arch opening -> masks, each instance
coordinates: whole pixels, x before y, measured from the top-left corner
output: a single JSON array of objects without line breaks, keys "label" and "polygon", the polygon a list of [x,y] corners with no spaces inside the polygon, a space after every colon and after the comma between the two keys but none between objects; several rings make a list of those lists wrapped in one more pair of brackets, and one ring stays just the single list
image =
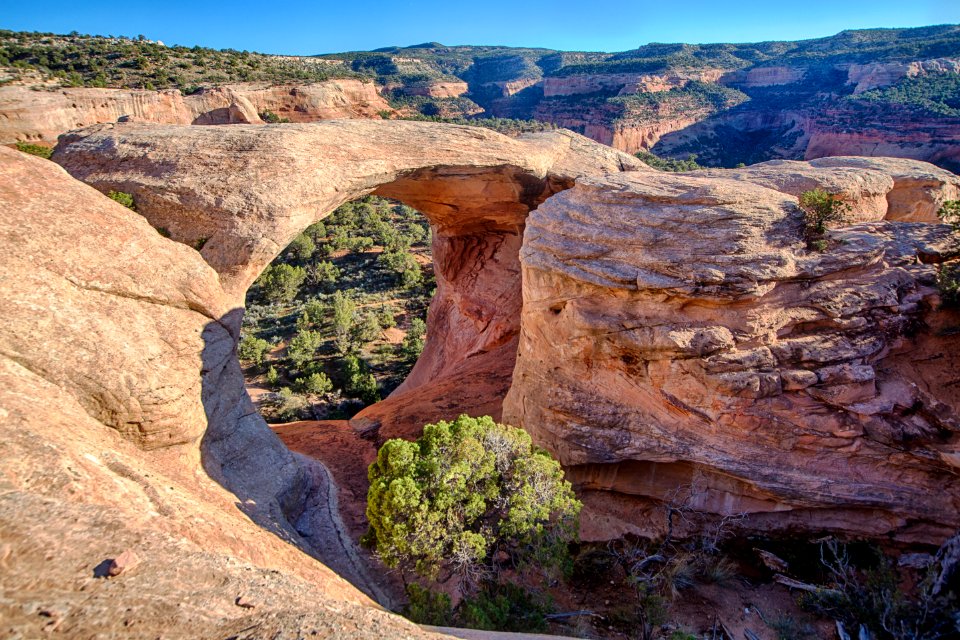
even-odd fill
[{"label": "arch opening", "polygon": [[370,195],[341,205],[329,216],[308,226],[280,253],[248,290],[238,351],[251,399],[270,424],[301,420],[344,420],[389,396],[406,378],[424,348],[427,310],[435,288],[429,224],[420,212],[396,201]]},{"label": "arch opening", "polygon": [[[515,166],[477,167],[447,166],[411,171],[321,215],[293,235],[271,264],[265,266],[246,292],[248,335],[272,340],[269,354],[258,368],[258,384],[251,386],[255,401],[264,395],[268,374],[274,388],[264,409],[272,422],[294,419],[299,406],[303,417],[350,420],[352,428],[364,432],[375,431],[378,438],[415,437],[425,423],[464,414],[500,416],[502,402],[509,387],[516,356],[521,306],[519,254],[525,219],[530,211],[555,192],[572,186],[573,180],[538,178]],[[295,296],[271,329],[263,327],[263,302],[280,273],[301,270],[305,295]],[[320,373],[335,387],[326,405],[305,411],[302,396],[311,377],[322,386],[326,384]],[[382,334],[392,310],[399,326],[393,328],[394,353],[389,353],[390,337]],[[317,348],[305,347],[316,358],[311,365],[302,353],[309,337],[319,332]],[[353,312],[350,327],[336,318],[346,306]],[[270,374],[270,361],[283,361],[289,370]],[[249,354],[254,338],[246,338],[240,346],[241,355]],[[212,236],[212,257],[224,255]],[[415,336],[427,329],[423,346],[419,350]],[[286,385],[285,398],[275,395]],[[409,277],[411,265],[421,271]],[[380,336],[369,340],[380,324]]]}]

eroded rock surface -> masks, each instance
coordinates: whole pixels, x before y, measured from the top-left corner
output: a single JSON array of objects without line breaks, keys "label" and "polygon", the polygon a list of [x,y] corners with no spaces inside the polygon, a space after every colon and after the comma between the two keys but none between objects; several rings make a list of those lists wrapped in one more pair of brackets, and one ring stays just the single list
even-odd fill
[{"label": "eroded rock surface", "polygon": [[361,413],[354,421],[365,426],[386,425],[381,436],[411,435],[427,421],[455,417],[460,411],[497,415],[512,372],[519,318],[520,290],[518,251],[527,212],[580,176],[647,168],[636,159],[569,132],[554,131],[510,138],[485,129],[428,123],[353,120],[304,125],[205,127],[169,127],[127,124],[101,125],[64,137],[54,157],[75,176],[105,191],[112,189],[133,193],[139,212],[177,241],[202,247],[201,255],[216,271],[235,306],[242,306],[245,291],[258,275],[299,232],[343,203],[371,192],[400,200],[424,213],[431,222],[438,288],[431,306],[426,349],[408,379],[388,400]]},{"label": "eroded rock surface", "polygon": [[850,208],[844,215],[847,222],[860,222],[886,219],[915,222],[938,222],[938,211],[946,201],[960,199],[960,177],[926,162],[902,158],[874,158],[848,156],[814,159],[808,162],[775,160],[735,169],[705,169],[690,174],[745,181],[796,196],[813,189],[822,189],[846,202]]},{"label": "eroded rock surface", "polygon": [[60,134],[78,128],[99,123],[114,122],[121,118],[137,121],[172,124],[216,124],[263,123],[259,115],[268,110],[295,123],[338,118],[380,118],[379,113],[392,110],[373,84],[351,79],[338,79],[313,84],[295,85],[273,85],[265,83],[226,84],[185,95],[178,90],[159,91],[99,88],[68,88],[52,90],[33,90],[25,86],[15,85],[0,88],[0,145],[22,140],[37,141],[53,145]]},{"label": "eroded rock surface", "polygon": [[[953,333],[960,322],[956,312],[939,311],[933,263],[959,251],[946,226],[891,222],[863,223],[832,230],[827,252],[807,252],[795,198],[771,189],[731,180],[675,175],[630,173],[583,181],[546,202],[529,216],[521,256],[524,283],[520,346],[513,382],[504,405],[504,420],[525,427],[537,442],[556,453],[586,493],[592,517],[585,520],[585,536],[603,539],[627,531],[649,534],[664,531],[659,502],[673,500],[684,487],[688,506],[717,516],[746,514],[745,527],[776,532],[797,528],[941,542],[960,524],[958,351]],[[795,178],[770,176],[768,167],[755,172],[782,187]]]},{"label": "eroded rock surface", "polygon": [[[290,522],[310,504],[310,465],[300,465],[253,412],[243,390],[234,350],[237,326],[216,274],[193,249],[163,238],[141,217],[70,177],[54,163],[0,148],[0,385],[0,611],[4,636],[31,638],[55,631],[67,637],[298,637],[314,633],[327,637],[428,637],[413,625],[385,612],[307,553],[309,546]],[[201,469],[200,436],[206,434],[238,448],[242,439],[249,449],[229,459],[230,447],[204,446],[202,463],[226,477],[231,494]],[[112,559],[135,557],[123,572],[109,578]],[[245,483],[233,474],[243,470]]]}]

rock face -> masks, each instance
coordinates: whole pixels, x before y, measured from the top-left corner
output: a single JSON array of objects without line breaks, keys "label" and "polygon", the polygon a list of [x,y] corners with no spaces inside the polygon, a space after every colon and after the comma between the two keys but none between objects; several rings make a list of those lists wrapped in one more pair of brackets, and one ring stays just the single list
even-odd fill
[{"label": "rock face", "polygon": [[937,213],[946,201],[960,199],[960,177],[950,172],[920,161],[897,158],[841,157],[817,159],[809,162],[776,160],[736,169],[713,169],[694,172],[689,175],[732,179],[758,184],[796,197],[811,189],[822,189],[846,202],[851,208],[845,215],[848,222],[891,220],[915,222],[939,222]]},{"label": "rock face", "polygon": [[455,98],[468,92],[469,88],[467,82],[430,82],[430,83],[403,88],[403,94],[414,96],[425,96],[435,98]]},{"label": "rock face", "polygon": [[176,90],[153,91],[115,89],[73,88],[50,91],[35,91],[23,86],[0,87],[0,144],[7,144],[20,140],[38,141],[55,144],[58,136],[67,131],[96,123],[115,122],[123,116],[136,121],[175,124],[225,124],[262,122],[258,114],[269,110],[296,123],[337,118],[371,118],[391,109],[372,84],[350,79],[341,79],[309,85],[237,84],[202,90],[186,96]]},{"label": "rock face", "polygon": [[[935,120],[918,120],[907,117],[896,118],[889,115],[851,112],[846,109],[836,109],[811,122],[807,129],[808,143],[802,156],[807,160],[834,156],[883,156],[913,158],[937,164],[955,171],[960,170],[960,118],[944,116]],[[833,122],[848,123],[852,121],[865,123],[855,129],[848,126],[837,126]]]},{"label": "rock face", "polygon": [[484,129],[418,123],[356,120],[297,125],[215,128],[105,124],[62,139],[54,157],[75,176],[103,191],[120,190],[133,194],[140,213],[175,240],[193,246],[203,240],[202,256],[215,269],[234,306],[241,307],[248,286],[296,234],[343,203],[371,192],[400,200],[424,213],[431,222],[438,288],[430,309],[428,340],[423,354],[406,382],[386,401],[364,411],[353,421],[366,426],[382,425],[381,437],[414,434],[426,421],[455,417],[460,411],[498,415],[513,367],[519,318],[520,288],[518,254],[525,216],[534,207],[581,176],[646,167],[636,159],[568,132],[546,132],[513,139]]},{"label": "rock face", "polygon": [[[249,637],[251,627],[270,636],[428,637],[410,623],[386,613],[305,552],[309,547],[289,521],[302,507],[301,494],[310,492],[305,471],[251,410],[235,362],[237,319],[215,273],[193,249],[161,237],[144,219],[72,178],[53,163],[0,147],[0,352],[0,587],[5,595],[0,607],[5,635],[34,638],[55,630],[67,637]],[[205,443],[202,464],[225,475],[235,463],[250,483],[233,481],[231,494],[201,470],[200,436],[238,445],[233,451]]]},{"label": "rock face", "polygon": [[889,86],[904,78],[908,78],[933,74],[954,73],[960,73],[960,60],[949,58],[941,58],[921,61],[851,64],[847,71],[847,83],[855,85],[854,93],[861,93],[875,88]]},{"label": "rock face", "polygon": [[[823,253],[808,252],[802,240],[802,220],[793,197],[771,189],[725,178],[632,173],[578,181],[576,187],[552,197],[528,217],[522,252],[523,303],[519,351],[512,385],[504,404],[504,420],[527,428],[538,442],[556,453],[585,492],[591,516],[582,533],[592,539],[627,533],[656,534],[663,531],[662,503],[683,498],[687,506],[719,517],[743,515],[746,529],[772,531],[835,531],[913,541],[943,541],[960,523],[958,350],[949,330],[960,322],[958,313],[938,310],[934,264],[960,251],[946,226],[891,222],[866,222],[830,231],[831,247]],[[778,178],[775,165],[728,175],[794,190],[806,180],[825,180],[822,174],[788,165]],[[879,195],[892,181],[866,172],[855,190],[874,220],[880,215]]]}]

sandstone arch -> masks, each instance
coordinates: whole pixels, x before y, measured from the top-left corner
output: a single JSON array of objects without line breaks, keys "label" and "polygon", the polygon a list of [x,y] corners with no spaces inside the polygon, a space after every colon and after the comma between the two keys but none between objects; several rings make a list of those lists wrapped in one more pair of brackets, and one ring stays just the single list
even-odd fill
[{"label": "sandstone arch", "polygon": [[[353,420],[359,426],[382,425],[380,438],[413,434],[426,420],[451,417],[460,412],[499,415],[514,367],[521,304],[519,252],[525,218],[531,209],[583,176],[647,168],[636,159],[571,133],[558,131],[509,138],[488,130],[460,126],[352,120],[277,126],[184,127],[131,124],[98,125],[63,137],[54,156],[71,174],[105,192],[112,189],[133,193],[141,215],[184,245],[202,246],[201,256],[216,272],[232,307],[241,308],[246,289],[295,235],[345,202],[369,193],[395,198],[423,212],[431,223],[438,289],[428,317],[429,337],[423,353],[405,382],[388,399],[367,409]],[[224,372],[205,401],[210,425],[205,436],[208,466],[232,488],[249,482],[244,462],[252,449],[263,448],[265,426],[249,405],[235,360],[217,359]],[[236,334],[239,314],[233,313],[224,322]],[[229,469],[215,461],[232,460]]]},{"label": "sandstone arch", "polygon": [[[433,227],[439,290],[430,314],[431,340],[409,378],[391,397],[355,417],[354,426],[382,425],[380,436],[409,435],[425,420],[461,411],[499,415],[504,394],[506,419],[526,428],[564,461],[584,487],[612,496],[662,499],[663,492],[643,475],[706,478],[708,512],[742,511],[754,514],[753,527],[774,530],[820,521],[826,529],[931,540],[955,525],[956,483],[957,421],[946,413],[957,401],[954,391],[904,354],[911,348],[955,363],[958,353],[934,330],[914,334],[915,327],[945,322],[934,313],[933,267],[919,263],[950,258],[945,227],[879,221],[883,218],[931,220],[939,202],[956,196],[957,181],[920,163],[839,159],[837,166],[777,163],[677,177],[648,171],[633,159],[569,133],[555,132],[510,139],[479,129],[411,123],[351,121],[280,127],[199,128],[103,125],[63,138],[55,157],[75,175],[103,190],[118,189],[134,193],[150,221],[187,245],[205,239],[202,255],[217,271],[233,306],[257,274],[296,233],[343,201],[371,192],[400,199],[426,213]],[[254,442],[262,442],[252,410],[245,405],[238,370],[221,378],[206,438],[211,459],[233,461],[215,474],[242,469]],[[861,223],[838,232],[838,247],[821,255],[805,250],[795,193],[820,184],[854,201]],[[604,498],[610,531],[658,529],[642,503]],[[809,480],[800,461],[834,459]],[[883,464],[908,480],[900,491],[883,477]],[[908,455],[896,453],[901,438],[912,438]],[[536,209],[530,227],[526,215],[553,194],[573,186]],[[738,420],[750,425],[754,435],[735,428]],[[787,428],[790,436],[780,441],[775,429]]]}]

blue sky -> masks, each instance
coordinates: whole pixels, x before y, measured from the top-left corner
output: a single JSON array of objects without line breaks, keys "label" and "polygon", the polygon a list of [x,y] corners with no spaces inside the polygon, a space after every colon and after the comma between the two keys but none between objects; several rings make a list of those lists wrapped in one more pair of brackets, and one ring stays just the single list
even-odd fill
[{"label": "blue sky", "polygon": [[0,28],[20,30],[144,36],[167,43],[304,55],[437,41],[447,44],[489,44],[577,50],[621,51],[651,42],[738,42],[814,38],[853,28],[922,26],[931,24],[960,23],[960,0],[807,0],[687,1],[531,0],[482,0],[466,3],[455,0],[411,2],[403,1],[270,2],[266,0],[222,2],[169,0],[164,2],[120,1],[28,1],[0,0]]}]

